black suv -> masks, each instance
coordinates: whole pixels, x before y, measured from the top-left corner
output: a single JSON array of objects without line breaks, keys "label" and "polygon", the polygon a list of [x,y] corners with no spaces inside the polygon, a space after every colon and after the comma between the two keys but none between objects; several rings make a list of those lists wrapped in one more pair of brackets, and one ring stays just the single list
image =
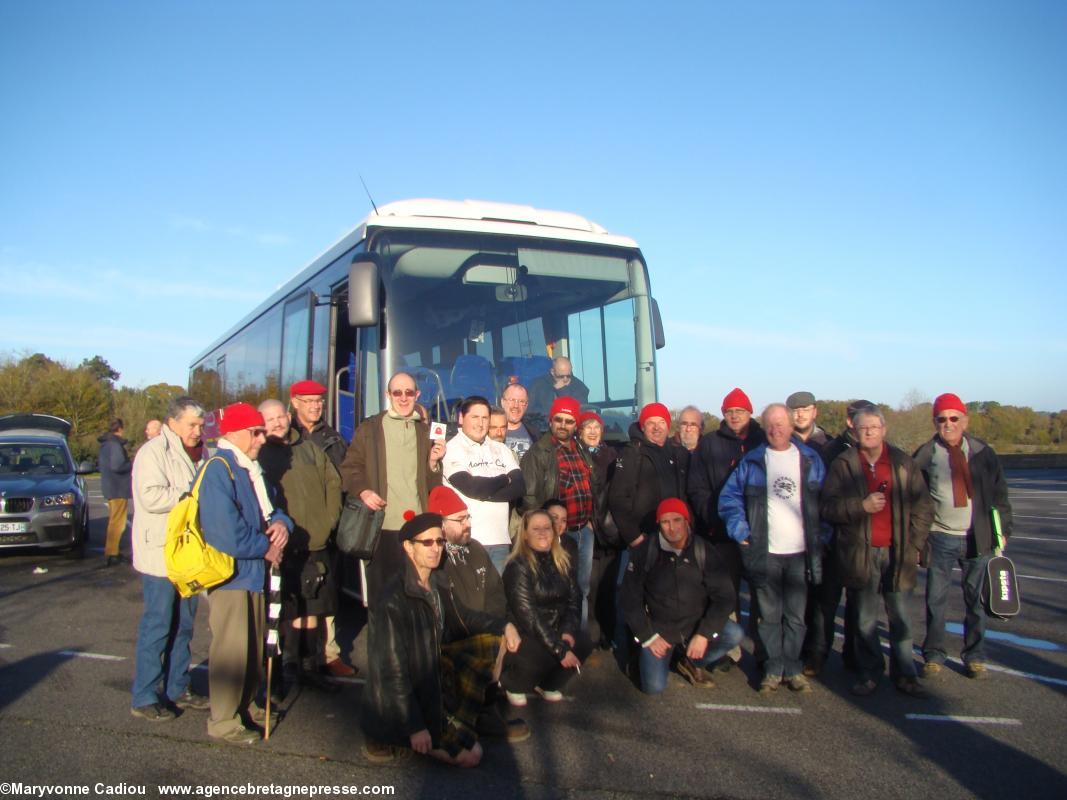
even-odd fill
[{"label": "black suv", "polygon": [[68,549],[76,556],[82,556],[89,531],[89,508],[82,474],[91,471],[91,463],[75,467],[67,442],[72,423],[58,417],[41,414],[9,414],[0,417],[0,548],[35,546],[42,549]]}]

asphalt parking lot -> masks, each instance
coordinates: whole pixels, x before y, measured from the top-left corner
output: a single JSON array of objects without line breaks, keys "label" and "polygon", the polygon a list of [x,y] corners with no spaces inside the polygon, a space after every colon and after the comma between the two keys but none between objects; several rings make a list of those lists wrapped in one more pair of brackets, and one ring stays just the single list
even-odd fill
[{"label": "asphalt parking lot", "polygon": [[[717,675],[718,690],[695,690],[674,676],[664,696],[648,699],[632,687],[607,656],[585,666],[563,704],[548,706],[533,701],[522,713],[535,731],[531,740],[513,746],[491,741],[482,767],[466,773],[412,758],[387,766],[371,766],[362,758],[356,712],[362,683],[351,680],[337,695],[304,690],[284,703],[285,716],[269,741],[241,750],[207,741],[203,712],[187,712],[171,723],[153,724],[129,716],[132,659],[141,604],[138,576],[128,566],[104,568],[101,549],[104,518],[100,497],[94,498],[92,544],[84,561],[17,550],[0,553],[0,783],[146,787],[147,796],[159,794],[158,785],[392,786],[397,797],[726,797],[730,798],[1063,797],[1067,794],[1067,745],[1062,734],[1067,707],[1067,472],[1017,472],[1010,477],[1017,526],[1008,553],[1017,565],[1024,611],[1016,620],[989,624],[990,681],[967,680],[956,661],[940,678],[925,682],[932,696],[919,700],[898,695],[886,682],[872,698],[850,696],[851,676],[834,656],[809,696],[780,692],[766,700],[755,694],[755,665],[747,655],[740,669]],[[359,608],[347,605],[338,637],[357,667],[366,663]],[[194,643],[195,683],[206,693],[205,661],[210,637],[202,604]],[[912,604],[916,640],[924,631],[920,585]],[[960,602],[953,593],[950,630],[959,644]]]}]

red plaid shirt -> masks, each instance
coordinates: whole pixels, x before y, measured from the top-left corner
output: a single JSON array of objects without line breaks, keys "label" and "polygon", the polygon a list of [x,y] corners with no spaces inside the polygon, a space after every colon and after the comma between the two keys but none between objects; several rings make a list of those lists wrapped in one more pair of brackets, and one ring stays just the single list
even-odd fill
[{"label": "red plaid shirt", "polygon": [[573,439],[564,444],[556,442],[556,452],[559,475],[558,484],[559,499],[566,505],[569,528],[583,527],[591,521],[593,514],[593,499],[589,468],[579,452],[576,444]]}]

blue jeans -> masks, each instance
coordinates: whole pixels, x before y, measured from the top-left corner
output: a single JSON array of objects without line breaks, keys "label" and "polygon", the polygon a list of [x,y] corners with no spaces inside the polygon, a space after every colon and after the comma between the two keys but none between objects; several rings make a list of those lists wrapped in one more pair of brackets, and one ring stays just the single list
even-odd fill
[{"label": "blue jeans", "polygon": [[923,655],[926,662],[943,664],[947,656],[946,614],[948,597],[953,581],[952,570],[958,563],[961,568],[965,611],[964,622],[964,645],[961,655],[964,664],[985,661],[984,648],[985,616],[981,594],[987,575],[987,566],[992,554],[968,557],[968,548],[974,549],[973,537],[931,532],[928,539],[930,551],[926,590],[926,636],[923,646]]},{"label": "blue jeans", "polygon": [[767,655],[764,667],[765,677],[789,678],[800,674],[802,670],[800,655],[806,631],[804,620],[807,596],[805,553],[788,555],[768,554],[766,583],[755,588],[760,616],[758,630]]},{"label": "blue jeans", "polygon": [[[642,691],[648,694],[658,694],[665,691],[672,654],[676,652],[685,655],[685,645],[678,644],[662,658],[656,657],[648,646],[641,648],[640,659],[640,674]],[[743,630],[737,623],[728,620],[719,636],[709,641],[704,657],[691,661],[696,667],[702,668],[716,662],[732,649],[740,644],[744,636]]]},{"label": "blue jeans", "polygon": [[510,555],[512,549],[510,545],[491,545],[485,547],[486,552],[497,571],[502,577],[508,556]]},{"label": "blue jeans", "polygon": [[135,674],[132,692],[132,705],[136,708],[159,702],[158,688],[162,682],[165,696],[172,701],[181,696],[189,686],[190,643],[193,635],[193,626],[199,599],[197,596],[182,600],[169,579],[142,574],[144,607],[138,631],[135,659]]},{"label": "blue jeans", "polygon": [[571,538],[578,545],[578,562],[576,566],[576,578],[582,599],[581,608],[581,627],[586,630],[588,617],[588,601],[590,589],[594,550],[594,535],[591,526],[587,525],[577,531],[567,531],[565,535]]},{"label": "blue jeans", "polygon": [[880,599],[884,598],[884,603],[888,621],[891,650],[890,678],[916,677],[908,606],[911,590],[896,592],[884,590],[892,587],[894,566],[890,548],[871,548],[871,568],[867,585],[859,589],[848,589],[848,604],[855,609],[857,628],[854,640],[854,655],[862,680],[876,680],[883,674],[885,662],[881,650],[878,629]]}]

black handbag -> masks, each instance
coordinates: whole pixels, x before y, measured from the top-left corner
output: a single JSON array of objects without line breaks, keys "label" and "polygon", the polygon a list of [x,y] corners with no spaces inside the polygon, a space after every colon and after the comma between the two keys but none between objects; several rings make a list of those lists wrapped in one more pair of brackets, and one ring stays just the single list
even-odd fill
[{"label": "black handbag", "polygon": [[384,509],[373,511],[358,497],[348,497],[341,515],[336,535],[336,545],[339,551],[349,556],[364,560],[370,560],[374,554],[381,531],[384,518]]},{"label": "black handbag", "polygon": [[1003,542],[998,509],[994,508],[991,513],[996,547],[994,554],[988,562],[986,579],[982,591],[982,597],[988,617],[1005,621],[1018,614],[1021,606],[1015,569],[1013,562],[1001,553]]}]

